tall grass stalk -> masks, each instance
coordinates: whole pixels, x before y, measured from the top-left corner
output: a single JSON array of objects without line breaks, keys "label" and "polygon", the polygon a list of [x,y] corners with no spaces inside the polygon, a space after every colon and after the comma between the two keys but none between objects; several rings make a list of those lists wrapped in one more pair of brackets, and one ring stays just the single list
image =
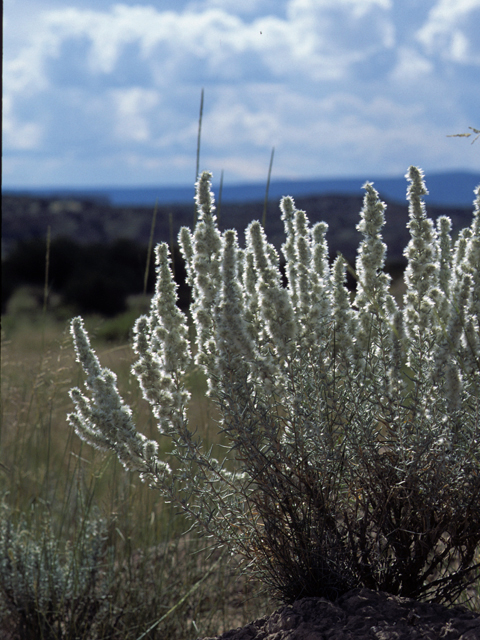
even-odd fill
[{"label": "tall grass stalk", "polygon": [[48,302],[49,284],[49,273],[50,259],[51,237],[51,227],[52,226],[48,225],[47,230],[46,246],[45,263],[45,277],[44,281],[43,302],[42,316],[44,325],[46,321],[47,306]]},{"label": "tall grass stalk", "polygon": [[222,168],[221,172],[219,188],[218,202],[217,213],[218,224],[220,224],[221,216],[221,209],[222,201],[223,189],[224,171]]},{"label": "tall grass stalk", "polygon": [[265,230],[266,224],[266,218],[268,203],[268,198],[270,182],[273,163],[274,155],[275,148],[273,146],[270,159],[266,186],[266,190],[265,194],[263,211],[262,218],[262,225]]},{"label": "tall grass stalk", "polygon": [[[204,97],[204,88],[202,88],[201,93],[200,108],[199,112],[198,129],[197,139],[196,158],[196,164],[195,181],[197,180],[199,175],[200,161],[201,138],[202,124],[203,117]],[[194,226],[196,223],[197,209],[195,206],[194,213]]]},{"label": "tall grass stalk", "polygon": [[149,272],[150,274],[150,265],[153,246],[153,242],[158,206],[158,199],[157,197],[155,204],[152,217],[152,221],[147,252],[146,266],[145,269],[144,279],[143,294],[146,294]]}]

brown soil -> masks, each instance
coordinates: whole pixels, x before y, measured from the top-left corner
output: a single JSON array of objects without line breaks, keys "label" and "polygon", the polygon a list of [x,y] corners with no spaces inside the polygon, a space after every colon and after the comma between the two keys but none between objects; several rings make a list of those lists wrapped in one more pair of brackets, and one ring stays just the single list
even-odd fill
[{"label": "brown soil", "polygon": [[480,614],[474,613],[463,607],[448,608],[441,605],[420,602],[366,589],[355,589],[341,596],[334,604],[322,598],[306,598],[299,600],[292,605],[282,607],[271,615],[255,621],[242,628],[229,631],[220,636],[203,640],[480,640]]}]

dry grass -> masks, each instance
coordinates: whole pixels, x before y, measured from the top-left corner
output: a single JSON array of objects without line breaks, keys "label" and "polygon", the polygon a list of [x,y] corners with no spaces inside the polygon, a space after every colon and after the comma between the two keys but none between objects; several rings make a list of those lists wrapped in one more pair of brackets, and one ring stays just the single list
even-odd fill
[{"label": "dry grass", "polygon": [[[178,639],[219,633],[265,614],[269,609],[259,587],[235,575],[233,561],[210,555],[205,541],[181,535],[190,525],[155,492],[146,487],[135,474],[126,473],[112,454],[103,455],[82,444],[65,419],[72,406],[67,390],[82,383],[82,373],[76,363],[72,344],[65,321],[22,316],[15,319],[4,318],[2,336],[2,395],[0,445],[0,494],[8,505],[15,520],[24,514],[32,532],[40,533],[45,514],[51,519],[55,534],[65,543],[77,540],[84,519],[100,516],[107,524],[109,545],[116,574],[110,618],[117,620],[114,635],[105,635],[108,625],[102,628],[102,637],[137,638],[158,620],[166,618],[144,637]],[[128,375],[134,356],[129,344],[107,343],[99,338],[94,340],[101,362],[116,372],[122,395],[132,407],[137,424],[145,435],[159,438],[147,403],[142,399],[137,382]],[[190,409],[191,419],[208,446],[217,439],[214,412],[203,396],[202,376],[191,375],[192,399]],[[86,323],[93,336],[101,334],[103,320],[91,317]],[[169,442],[159,442],[167,456]],[[215,571],[208,573],[216,561]],[[11,639],[21,637],[12,632]]]}]

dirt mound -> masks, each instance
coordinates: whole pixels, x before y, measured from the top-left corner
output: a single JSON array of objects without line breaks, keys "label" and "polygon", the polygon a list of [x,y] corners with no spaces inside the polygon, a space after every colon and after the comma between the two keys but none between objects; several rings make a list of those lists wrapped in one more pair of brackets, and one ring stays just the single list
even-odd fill
[{"label": "dirt mound", "polygon": [[297,601],[292,605],[282,607],[271,615],[255,621],[242,628],[229,631],[220,636],[203,640],[441,640],[480,640],[480,615],[472,612],[463,607],[449,608],[440,605],[421,603],[416,601],[366,589],[355,589],[345,594],[333,603],[321,598],[305,598]]}]

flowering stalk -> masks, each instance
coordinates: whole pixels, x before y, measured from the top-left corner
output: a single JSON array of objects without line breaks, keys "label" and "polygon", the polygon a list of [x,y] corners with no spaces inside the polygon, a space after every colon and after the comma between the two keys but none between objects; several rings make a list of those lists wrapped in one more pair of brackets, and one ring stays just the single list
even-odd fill
[{"label": "flowering stalk", "polygon": [[119,459],[126,469],[138,471],[144,476],[149,478],[161,473],[169,473],[169,466],[156,458],[157,443],[138,433],[133,423],[131,409],[123,401],[117,390],[115,373],[102,367],[92,349],[81,318],[72,319],[71,328],[78,360],[82,365],[87,375],[85,386],[92,396],[91,400],[80,392],[79,388],[74,388],[69,392],[76,410],[67,417],[78,435],[89,444],[101,450],[111,449],[115,451]]},{"label": "flowering stalk", "polygon": [[[70,392],[76,409],[68,418],[81,438],[101,450],[113,449],[122,462],[178,505],[219,546],[227,546],[285,602],[308,595],[334,598],[352,587],[364,586],[406,596],[452,602],[472,579],[480,534],[480,187],[477,191],[473,223],[452,243],[450,221],[442,216],[435,227],[427,217],[422,199],[426,189],[421,170],[410,166],[408,192],[410,241],[405,251],[408,262],[403,303],[397,303],[389,291],[390,279],[384,271],[386,249],[381,233],[387,208],[368,182],[357,228],[363,235],[356,262],[357,290],[353,297],[346,287],[346,260],[339,255],[330,266],[325,223],[311,225],[305,212],[297,210],[292,198],[282,198],[281,209],[287,237],[282,249],[286,261],[287,287],[283,287],[279,256],[257,221],[246,229],[246,249],[239,249],[236,231],[218,231],[208,173],[202,173],[197,184],[198,221],[193,232],[182,228],[179,238],[194,299],[190,310],[195,332],[196,357],[190,351],[186,317],[178,308],[167,244],[156,248],[157,283],[149,314],[136,321],[133,346],[138,358],[132,369],[158,422],[159,432],[172,440],[175,465],[161,461],[157,443],[136,432],[131,411],[118,394],[115,375],[99,365],[79,317],[70,323],[78,358],[87,374],[85,395],[75,388]],[[208,383],[208,394],[218,408],[220,428],[231,444],[220,461],[189,428],[187,376],[194,364],[202,370]]]}]

